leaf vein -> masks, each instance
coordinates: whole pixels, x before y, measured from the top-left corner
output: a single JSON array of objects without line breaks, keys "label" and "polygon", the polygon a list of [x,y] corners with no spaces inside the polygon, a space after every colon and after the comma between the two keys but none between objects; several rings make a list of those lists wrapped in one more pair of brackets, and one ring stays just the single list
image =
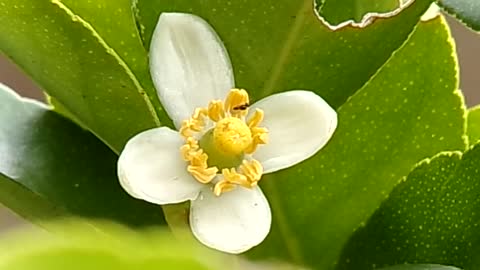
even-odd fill
[{"label": "leaf vein", "polygon": [[302,26],[305,21],[306,17],[310,10],[313,17],[313,5],[312,0],[305,0],[297,13],[295,17],[296,18],[292,26],[286,41],[283,47],[280,52],[279,57],[276,63],[273,67],[271,74],[264,87],[262,96],[267,96],[272,94],[279,80],[290,55],[297,39],[301,32]]},{"label": "leaf vein", "polygon": [[126,63],[120,56],[101,36],[90,23],[89,23],[80,16],[74,13],[72,10],[59,0],[51,0],[51,3],[58,6],[62,10],[71,17],[73,22],[78,22],[92,33],[92,34],[105,49],[107,53],[113,56],[117,61],[120,66],[124,69],[126,73],[132,81],[136,88],[138,92],[146,104],[149,111],[154,121],[157,126],[161,126],[161,123],[153,105],[150,100],[147,94],[143,88],[135,75],[130,68]]}]

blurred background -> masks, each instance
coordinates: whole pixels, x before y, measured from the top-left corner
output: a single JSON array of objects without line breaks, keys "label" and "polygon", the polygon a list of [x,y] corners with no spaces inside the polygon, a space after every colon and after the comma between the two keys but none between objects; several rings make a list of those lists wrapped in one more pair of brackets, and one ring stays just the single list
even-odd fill
[{"label": "blurred background", "polygon": [[[480,103],[480,34],[471,31],[459,23],[449,18],[447,18],[452,30],[452,34],[455,39],[460,66],[460,87],[464,93],[468,107],[472,107]],[[41,100],[43,100],[43,95],[40,88],[33,82],[18,68],[4,56],[0,54],[0,82],[9,86],[23,96]],[[7,209],[0,205],[0,231],[5,231],[20,225],[29,226],[28,224]]]}]

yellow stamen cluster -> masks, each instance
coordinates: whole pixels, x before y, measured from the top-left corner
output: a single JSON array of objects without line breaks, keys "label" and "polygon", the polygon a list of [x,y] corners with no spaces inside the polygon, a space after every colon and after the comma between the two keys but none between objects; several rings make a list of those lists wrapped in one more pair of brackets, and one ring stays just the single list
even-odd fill
[{"label": "yellow stamen cluster", "polygon": [[[179,132],[185,138],[185,143],[181,148],[181,154],[185,161],[189,163],[187,169],[195,179],[202,183],[209,183],[215,178],[219,170],[216,166],[209,166],[208,162],[208,156],[200,146],[197,136],[201,136],[204,131],[209,120],[215,123],[213,130],[213,140],[217,149],[221,152],[229,155],[250,154],[254,152],[260,144],[266,144],[268,137],[267,128],[257,127],[263,119],[263,111],[258,108],[245,124],[245,118],[248,113],[249,101],[248,93],[242,89],[232,89],[224,101],[218,100],[211,101],[208,106],[203,108],[197,108],[191,118],[183,121],[182,125]],[[259,162],[255,160],[244,160],[237,168],[221,168],[223,178],[216,183],[214,189],[214,193],[218,196],[222,193],[230,190],[239,185],[248,188],[256,186],[263,173],[263,168]]]},{"label": "yellow stamen cluster", "polygon": [[232,190],[237,184],[246,188],[251,188],[257,186],[259,180],[260,180],[263,173],[263,168],[259,162],[255,160],[248,161],[244,160],[242,164],[239,168],[239,172],[237,172],[235,168],[223,169],[222,172],[224,178],[217,183],[214,188],[214,194],[218,196],[222,193]]},{"label": "yellow stamen cluster", "polygon": [[208,155],[199,147],[198,143],[199,142],[192,137],[188,137],[186,140],[186,144],[182,146],[180,150],[183,158],[190,163],[187,168],[187,171],[191,173],[199,182],[204,183],[208,183],[212,181],[218,171],[217,167],[208,167],[207,163]]}]

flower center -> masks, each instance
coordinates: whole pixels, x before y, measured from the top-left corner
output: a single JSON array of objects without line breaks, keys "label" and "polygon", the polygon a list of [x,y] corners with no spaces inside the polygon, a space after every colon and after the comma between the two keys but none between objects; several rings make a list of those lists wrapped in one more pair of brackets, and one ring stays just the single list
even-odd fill
[{"label": "flower center", "polygon": [[215,128],[212,128],[203,135],[199,141],[199,145],[202,150],[208,155],[208,159],[207,164],[210,167],[214,166],[220,170],[226,168],[236,167],[240,165],[245,156],[243,152],[236,154],[224,150],[222,146],[220,146],[214,138],[214,132]]},{"label": "flower center", "polygon": [[[197,181],[206,184],[212,182],[220,170],[223,178],[215,182],[214,193],[218,195],[234,188],[239,185],[248,188],[256,186],[263,173],[263,168],[259,162],[251,158],[251,154],[257,149],[258,145],[267,143],[268,136],[267,129],[258,126],[263,119],[263,111],[258,108],[248,120],[244,119],[248,113],[249,99],[247,91],[239,89],[232,89],[224,101],[218,100],[211,101],[207,107],[197,108],[191,118],[183,121],[179,131],[186,143],[180,149],[183,159],[189,163],[187,169]],[[214,127],[205,131],[210,121],[214,123]]]},{"label": "flower center", "polygon": [[221,120],[217,123],[213,131],[213,136],[215,144],[219,150],[227,154],[234,155],[238,155],[242,153],[252,142],[252,134],[249,128],[244,121],[234,117],[229,117]]}]

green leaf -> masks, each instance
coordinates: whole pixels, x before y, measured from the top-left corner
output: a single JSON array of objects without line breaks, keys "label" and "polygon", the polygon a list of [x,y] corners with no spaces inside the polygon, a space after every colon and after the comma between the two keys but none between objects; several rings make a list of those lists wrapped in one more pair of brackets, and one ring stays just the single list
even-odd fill
[{"label": "green leaf", "polygon": [[143,46],[140,36],[137,30],[135,19],[131,7],[132,5],[131,0],[118,0],[114,1],[108,0],[96,0],[93,5],[91,1],[64,0],[57,1],[58,5],[80,17],[93,28],[96,32],[118,55],[125,63],[134,74],[154,105],[154,107],[162,118],[162,122],[169,122],[168,118],[161,110],[161,106],[156,91],[150,78],[147,53]]},{"label": "green leaf", "polygon": [[135,232],[115,224],[101,223],[92,223],[97,227],[101,227],[102,231],[95,231],[83,221],[76,220],[52,224],[48,227],[56,227],[57,234],[47,234],[39,232],[19,232],[2,238],[0,245],[0,270],[24,270],[28,269],[43,270],[62,270],[66,268],[73,270],[97,269],[133,270],[140,269],[144,270],[163,269],[210,270],[231,269],[233,259],[203,248],[191,242],[178,241],[165,232],[157,230],[153,230],[141,232]]},{"label": "green leaf", "polygon": [[465,24],[473,30],[480,31],[480,1],[476,0],[437,0],[438,4],[445,10],[452,15],[457,19]]},{"label": "green leaf", "polygon": [[0,50],[8,56],[22,68],[53,97],[66,108],[80,121],[114,150],[118,152],[129,138],[140,131],[159,125],[157,113],[139,81],[125,61],[90,24],[57,1],[35,0],[0,0],[0,7],[2,11],[0,18]]},{"label": "green leaf", "polygon": [[315,91],[336,108],[342,104],[369,80],[372,76],[404,42],[421,16],[430,4],[431,0],[419,0],[394,18],[379,19],[373,24],[363,29],[347,27],[337,31],[333,31],[321,23],[314,11],[313,0],[292,1],[288,0],[242,1],[209,1],[207,6],[203,0],[137,0],[135,6],[139,25],[147,47],[161,12],[184,12],[196,14],[207,20],[219,35],[225,44],[231,58],[237,86],[247,89],[255,100],[276,92],[280,92],[292,89],[307,89]]},{"label": "green leaf", "polygon": [[471,145],[476,144],[480,139],[480,106],[478,106],[473,108],[469,109],[468,113],[467,130],[467,134],[469,138],[469,141]]},{"label": "green leaf", "polygon": [[37,102],[20,98],[5,86],[0,85],[0,175],[0,202],[21,215],[35,222],[54,217],[72,215],[110,219],[133,225],[146,225],[165,224],[160,207],[132,198],[123,191],[118,182],[116,174],[116,155],[112,152],[92,135]]},{"label": "green leaf", "polygon": [[252,263],[238,257],[230,256],[206,248],[195,241],[183,239],[180,241],[167,232],[159,229],[139,230],[133,231],[117,224],[88,220],[68,219],[60,222],[50,223],[48,228],[55,228],[55,234],[38,231],[15,231],[3,236],[0,240],[0,270],[64,270],[67,265],[69,270],[101,269],[130,270],[156,270],[160,269],[185,270],[219,270],[223,269],[240,270],[250,269],[261,270],[293,270],[298,268],[290,265],[270,262]]},{"label": "green leaf", "polygon": [[436,265],[418,264],[419,265],[403,264],[405,265],[400,265],[389,267],[383,268],[380,270],[460,270],[460,269],[455,267],[449,266]]},{"label": "green leaf", "polygon": [[266,175],[260,183],[268,198],[273,212],[272,230],[264,243],[253,250],[252,256],[261,258],[270,257],[282,258],[317,269],[331,269],[338,259],[342,248],[354,231],[369,218],[402,177],[406,175],[418,161],[444,150],[463,150],[467,147],[464,135],[465,109],[458,88],[456,60],[450,36],[443,18],[438,18],[420,24],[409,40],[366,85],[338,109],[339,125],[330,143],[314,157],[301,164],[273,175]]},{"label": "green leaf", "polygon": [[3,174],[0,172],[0,203],[21,216],[26,219],[41,225],[45,220],[49,220],[64,216],[68,216],[70,214],[64,209],[54,205],[37,194],[29,190],[25,187]]},{"label": "green leaf", "polygon": [[338,25],[346,21],[351,20],[358,22],[362,21],[362,18],[368,13],[387,13],[393,11],[399,7],[399,0],[380,0],[382,1],[374,0],[324,0],[322,1],[315,1],[319,4],[318,10],[319,14],[328,22],[332,25]]},{"label": "green leaf", "polygon": [[352,269],[348,266],[353,266],[357,269],[370,269],[373,263],[379,266],[401,263],[431,262],[458,266],[465,269],[477,269],[480,262],[479,254],[480,250],[480,173],[479,169],[480,159],[480,145],[476,145],[465,153],[455,152],[443,153],[431,159],[420,163],[390,195],[368,222],[365,228],[360,229],[350,241],[344,252],[339,269]]}]

